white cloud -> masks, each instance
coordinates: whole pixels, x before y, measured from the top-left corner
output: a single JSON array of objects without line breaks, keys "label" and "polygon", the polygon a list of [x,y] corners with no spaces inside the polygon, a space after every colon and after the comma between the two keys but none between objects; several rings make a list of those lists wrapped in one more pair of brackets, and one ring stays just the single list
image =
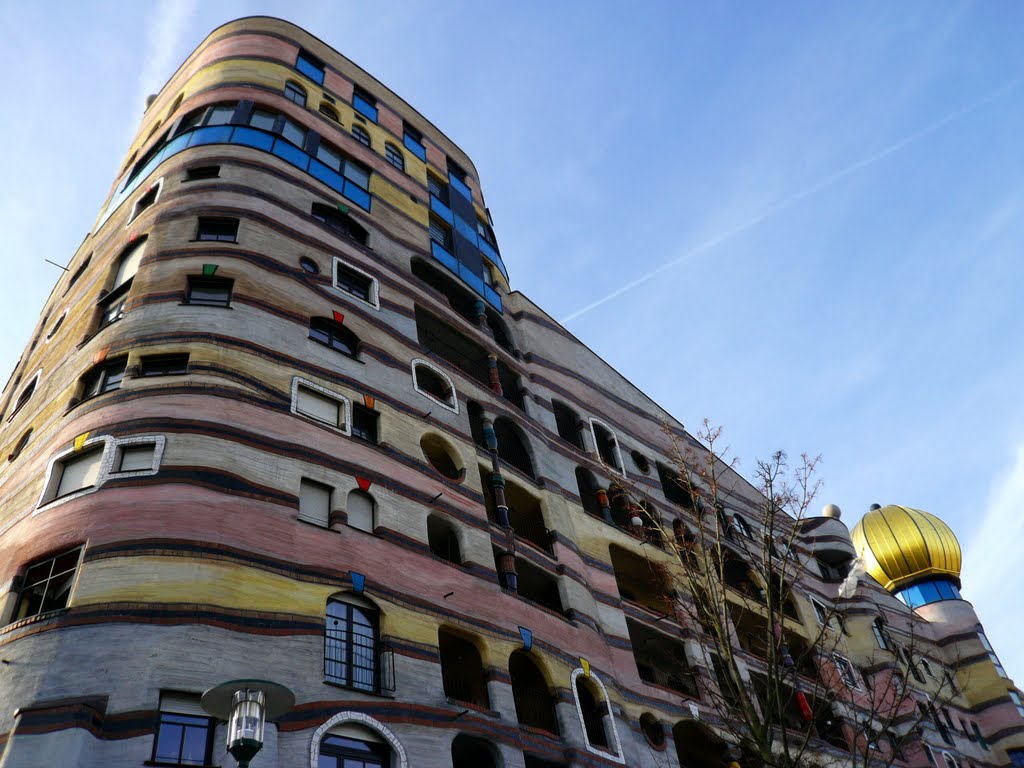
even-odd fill
[{"label": "white cloud", "polygon": [[[198,8],[198,0],[163,0],[153,5],[145,38],[145,50],[144,63],[138,77],[139,91],[137,103],[141,111],[148,95],[158,92],[182,60],[187,52],[181,51],[182,39],[188,30],[190,21]],[[137,124],[131,128],[134,134]]]},{"label": "white cloud", "polygon": [[1010,675],[1018,672],[1017,682],[1024,681],[1024,650],[1020,646],[1019,639],[1024,633],[1024,615],[1020,613],[1018,598],[1024,590],[1024,575],[1020,545],[1024,532],[1024,441],[1015,446],[1012,461],[994,480],[977,529],[966,548],[963,572],[964,596],[973,603],[990,639]]}]

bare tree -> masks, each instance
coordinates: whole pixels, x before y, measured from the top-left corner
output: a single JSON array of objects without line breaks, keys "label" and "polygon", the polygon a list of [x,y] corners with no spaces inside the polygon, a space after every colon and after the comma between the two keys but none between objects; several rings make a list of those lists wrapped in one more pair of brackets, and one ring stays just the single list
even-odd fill
[{"label": "bare tree", "polygon": [[[690,655],[698,668],[691,670],[692,691],[711,713],[707,720],[720,737],[724,762],[737,759],[744,767],[795,768],[799,766],[887,766],[921,749],[921,728],[938,719],[936,705],[955,695],[949,675],[936,686],[910,685],[908,679],[917,677],[918,640],[913,615],[904,612],[887,625],[877,652],[855,666],[847,652],[846,606],[859,601],[857,563],[841,586],[831,585],[832,595],[810,596],[822,577],[801,533],[820,488],[817,457],[803,455],[793,464],[781,450],[755,465],[753,486],[742,479],[721,443],[721,430],[705,422],[698,436],[702,446],[676,444],[676,465],[665,493],[689,512],[668,524],[641,495],[620,486],[612,489],[611,505],[625,511],[635,534],[664,551],[648,547],[646,584],[638,586],[635,571],[626,597],[663,611],[661,627],[675,626],[682,639],[693,639]],[[668,667],[689,662],[665,652],[651,662]],[[801,621],[797,603],[814,609],[815,621]]]}]

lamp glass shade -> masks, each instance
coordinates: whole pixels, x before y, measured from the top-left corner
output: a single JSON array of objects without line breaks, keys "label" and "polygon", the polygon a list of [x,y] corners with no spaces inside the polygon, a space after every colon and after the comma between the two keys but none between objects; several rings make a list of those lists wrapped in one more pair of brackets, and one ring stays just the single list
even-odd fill
[{"label": "lamp glass shade", "polygon": [[266,700],[264,692],[260,690],[243,689],[236,692],[232,698],[232,704],[227,733],[227,747],[229,751],[242,744],[262,746],[264,739]]}]

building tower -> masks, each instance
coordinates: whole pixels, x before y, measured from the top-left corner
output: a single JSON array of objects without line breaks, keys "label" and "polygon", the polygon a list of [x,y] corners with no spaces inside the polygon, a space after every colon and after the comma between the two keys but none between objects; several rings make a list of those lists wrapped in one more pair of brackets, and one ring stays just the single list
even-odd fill
[{"label": "building tower", "polygon": [[[660,530],[684,540],[700,511],[680,486],[675,448],[705,449],[682,426],[521,294],[512,290],[471,158],[403,99],[315,36],[284,21],[257,16],[214,29],[147,105],[138,133],[94,226],[52,291],[0,403],[0,767],[234,765],[207,692],[228,681],[266,679],[291,689],[295,705],[270,718],[254,768],[546,768],[613,765],[718,768],[722,749],[706,694],[716,678],[697,629],[681,625],[650,586],[651,562],[673,568]],[[817,632],[816,606],[832,606],[855,550],[835,509],[799,525],[796,552],[812,567],[792,591],[793,615],[785,630],[794,647]],[[1011,702],[1018,693],[1006,679],[949,706],[955,716],[976,724],[947,748],[975,768],[1002,765],[1024,730]],[[853,638],[869,638],[880,613],[926,627],[951,626],[963,660],[981,655],[973,614],[953,601],[908,606],[867,582],[848,605],[849,665],[861,664]],[[757,535],[757,493],[735,476],[730,501],[717,514],[752,539]],[[859,736],[855,712],[841,725],[819,733],[822,751]],[[737,632],[737,654],[754,668],[760,651]],[[623,487],[640,496],[653,528],[624,500]],[[976,741],[991,709],[994,750]],[[929,650],[939,665],[951,644]]]}]

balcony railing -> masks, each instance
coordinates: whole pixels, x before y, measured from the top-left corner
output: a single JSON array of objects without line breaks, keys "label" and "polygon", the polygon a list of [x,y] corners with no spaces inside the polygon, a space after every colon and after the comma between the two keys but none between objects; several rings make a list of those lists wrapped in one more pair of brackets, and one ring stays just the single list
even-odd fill
[{"label": "balcony railing", "polygon": [[394,649],[387,638],[377,639],[372,633],[362,631],[366,628],[356,624],[355,630],[330,628],[325,630],[324,661],[324,677],[326,681],[364,692],[375,694],[393,693],[395,689],[394,660]]}]

